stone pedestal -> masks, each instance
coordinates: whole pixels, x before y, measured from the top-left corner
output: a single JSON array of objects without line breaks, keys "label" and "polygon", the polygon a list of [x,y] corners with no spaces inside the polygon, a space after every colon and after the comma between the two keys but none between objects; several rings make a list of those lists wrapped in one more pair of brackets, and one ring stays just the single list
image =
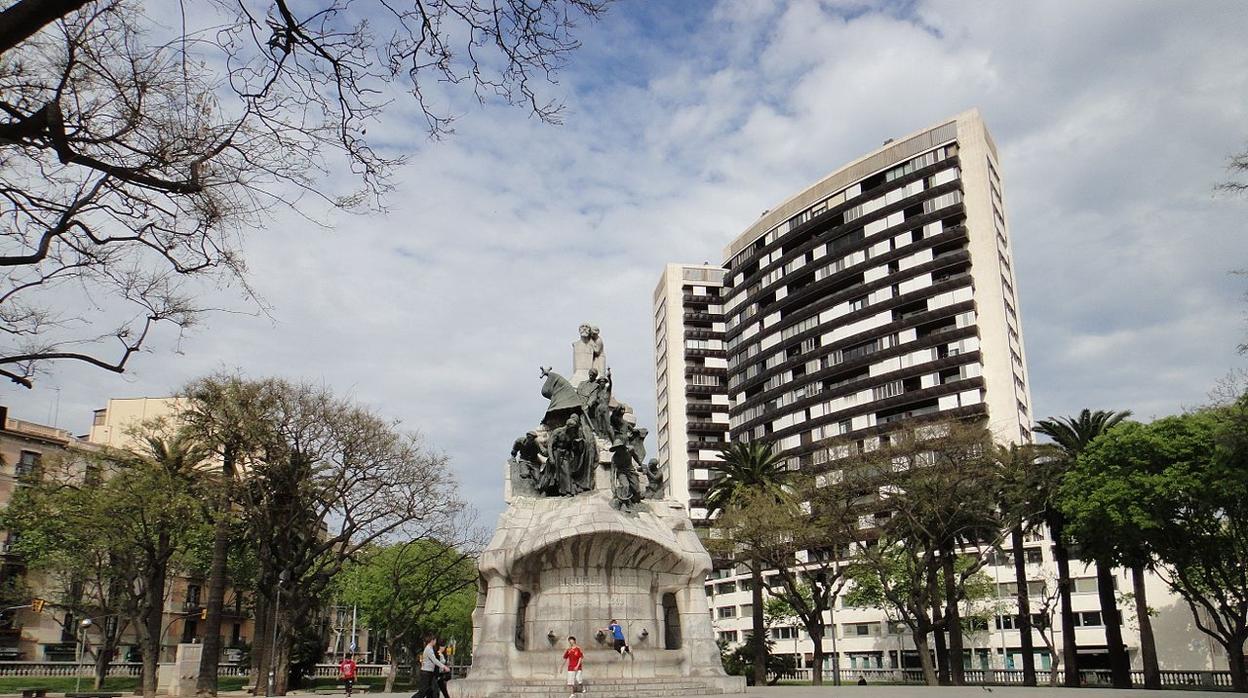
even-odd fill
[{"label": "stone pedestal", "polygon": [[[657,684],[671,686],[683,694],[745,692],[743,678],[725,676],[714,637],[703,582],[711,567],[711,559],[696,534],[683,504],[672,500],[647,500],[642,511],[627,513],[612,508],[607,472],[599,467],[596,490],[571,497],[542,497],[519,493],[524,488],[507,483],[509,505],[479,563],[478,605],[474,612],[473,662],[467,679],[450,682],[452,693],[461,698],[488,698],[505,694],[519,686],[562,682],[561,662],[568,635],[576,636],[585,653],[584,675],[589,683],[608,682],[619,695],[628,695],[630,685],[651,692]],[[614,617],[623,627],[634,654],[624,658],[609,649],[610,637],[602,631]]]},{"label": "stone pedestal", "polygon": [[174,671],[173,679],[168,689],[171,696],[194,696],[196,692],[196,687],[202,653],[202,645],[182,643],[177,645],[173,667]]}]

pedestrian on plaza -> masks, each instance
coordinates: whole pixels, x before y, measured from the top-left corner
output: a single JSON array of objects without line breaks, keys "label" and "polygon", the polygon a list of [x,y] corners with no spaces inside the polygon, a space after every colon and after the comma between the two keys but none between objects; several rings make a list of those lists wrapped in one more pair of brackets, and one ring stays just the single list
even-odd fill
[{"label": "pedestrian on plaza", "polygon": [[441,694],[442,698],[450,698],[447,686],[448,681],[452,678],[450,664],[447,660],[447,647],[445,642],[439,641],[437,645],[437,656],[446,668],[437,674],[437,686]]},{"label": "pedestrian on plaza", "polygon": [[424,636],[425,645],[421,655],[420,674],[417,691],[411,698],[438,698],[437,678],[438,672],[447,670],[447,666],[438,657],[436,651],[436,638],[432,633]]},{"label": "pedestrian on plaza", "polygon": [[605,631],[610,633],[613,640],[613,648],[623,656],[627,653],[631,656],[631,649],[626,640],[622,626],[613,617]]},{"label": "pedestrian on plaza", "polygon": [[569,688],[571,698],[578,692],[586,693],[587,689],[584,683],[582,671],[583,661],[583,653],[574,636],[568,636],[568,642],[569,646],[563,656],[567,672],[567,684]]},{"label": "pedestrian on plaza", "polygon": [[345,692],[348,697],[352,696],[353,688],[357,672],[357,665],[352,654],[346,654],[339,665],[339,670],[340,676],[345,686]]}]

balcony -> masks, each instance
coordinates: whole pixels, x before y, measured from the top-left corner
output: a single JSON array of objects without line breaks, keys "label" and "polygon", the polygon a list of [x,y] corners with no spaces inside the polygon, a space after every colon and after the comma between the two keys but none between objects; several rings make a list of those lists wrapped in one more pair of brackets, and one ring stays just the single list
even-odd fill
[{"label": "balcony", "polygon": [[[686,404],[685,415],[703,415],[710,414],[716,411],[717,406],[713,403],[708,401],[691,401]],[[721,411],[727,406],[725,405],[718,406]]]},{"label": "balcony", "polygon": [[685,358],[704,357],[712,357],[725,358],[727,354],[726,350],[720,349],[685,348],[684,352]]},{"label": "balcony", "polygon": [[687,430],[691,432],[696,432],[720,434],[729,432],[729,423],[698,420],[690,420],[687,424]]},{"label": "balcony", "polygon": [[718,394],[727,394],[727,390],[725,386],[719,385],[686,385],[686,395],[693,396],[706,396]]}]

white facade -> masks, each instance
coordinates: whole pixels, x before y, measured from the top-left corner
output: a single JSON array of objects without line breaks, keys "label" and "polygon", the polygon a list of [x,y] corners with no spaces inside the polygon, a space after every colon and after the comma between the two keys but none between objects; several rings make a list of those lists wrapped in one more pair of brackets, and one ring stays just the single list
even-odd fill
[{"label": "white facade", "polygon": [[[704,491],[709,478],[707,464],[717,459],[717,448],[728,438],[728,399],[724,384],[727,368],[722,338],[723,325],[719,294],[725,270],[717,266],[668,264],[653,295],[655,340],[658,459],[669,475],[671,497],[688,504],[690,493]],[[694,521],[705,520],[705,509],[695,508],[689,512]]]},{"label": "white facade", "polygon": [[[824,444],[839,436],[858,449],[874,448],[903,423],[932,419],[983,419],[1000,443],[1029,442],[1034,421],[1009,227],[998,151],[977,110],[895,140],[839,169],[770,210],[725,248],[719,297],[727,372],[722,395],[699,397],[728,401],[731,439],[770,441],[800,469],[835,477],[836,454]],[[692,518],[703,518],[697,468],[679,460],[701,437],[686,430],[683,382],[693,375],[671,370],[682,361],[677,345],[683,339],[682,270],[707,268],[669,265],[655,294],[660,423],[669,429],[659,442],[674,481],[683,476]],[[824,652],[838,651],[842,668],[892,668],[913,646],[905,629],[892,624],[881,609],[846,608],[840,603],[827,619],[836,636],[824,639]],[[1226,669],[1227,661],[1220,648],[1196,629],[1189,608],[1154,575],[1146,583],[1162,669]],[[1019,635],[1012,627],[1014,570],[1010,563],[985,568],[999,586],[999,599],[976,607],[994,620],[967,638],[969,668],[1018,668]],[[716,570],[706,584],[714,624],[720,639],[742,642],[751,625],[749,577],[743,570]],[[1081,668],[1107,667],[1094,570],[1073,559],[1074,601]],[[1026,543],[1033,613],[1039,613],[1056,580],[1051,541],[1035,535]],[[773,628],[777,652],[795,652],[801,667],[809,666],[812,645],[800,627]],[[1124,638],[1135,666],[1139,667],[1139,642],[1132,601],[1120,599]],[[1033,639],[1039,668],[1050,666],[1045,642],[1037,631]],[[1116,571],[1120,595],[1133,588],[1125,571]],[[1053,617],[1054,647],[1061,649],[1060,619]]]}]

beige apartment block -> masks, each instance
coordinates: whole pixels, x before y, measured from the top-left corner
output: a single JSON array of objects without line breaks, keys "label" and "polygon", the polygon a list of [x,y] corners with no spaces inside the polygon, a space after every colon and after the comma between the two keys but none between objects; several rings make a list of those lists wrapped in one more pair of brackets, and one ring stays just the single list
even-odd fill
[{"label": "beige apartment block", "polygon": [[[8,417],[5,409],[0,434],[0,508],[7,506],[18,489],[40,479],[51,467],[77,467],[82,456],[106,448],[134,447],[133,428],[148,420],[174,416],[177,402],[171,398],[130,398],[110,400],[106,409],[96,410],[89,437],[75,436],[68,431]],[[42,614],[25,607],[0,615],[0,659],[32,661],[74,661],[77,653],[76,629],[80,620],[59,604],[69,591],[42,573],[29,571],[22,560],[10,552],[11,533],[4,532],[0,583],[16,585],[13,605],[25,605],[34,597],[48,601]],[[166,598],[162,660],[171,660],[177,643],[202,641],[202,612],[206,597],[205,580],[186,576],[173,576]],[[250,640],[252,628],[247,601],[230,588],[227,592],[222,628],[225,651],[223,661],[240,654],[235,648]],[[132,640],[123,647],[116,661],[123,661],[138,642]]]},{"label": "beige apartment block", "polygon": [[134,398],[111,398],[105,408],[94,410],[93,421],[88,440],[92,443],[114,448],[129,448],[135,445],[133,431],[149,421],[175,418],[181,399],[171,397],[136,397]]}]

